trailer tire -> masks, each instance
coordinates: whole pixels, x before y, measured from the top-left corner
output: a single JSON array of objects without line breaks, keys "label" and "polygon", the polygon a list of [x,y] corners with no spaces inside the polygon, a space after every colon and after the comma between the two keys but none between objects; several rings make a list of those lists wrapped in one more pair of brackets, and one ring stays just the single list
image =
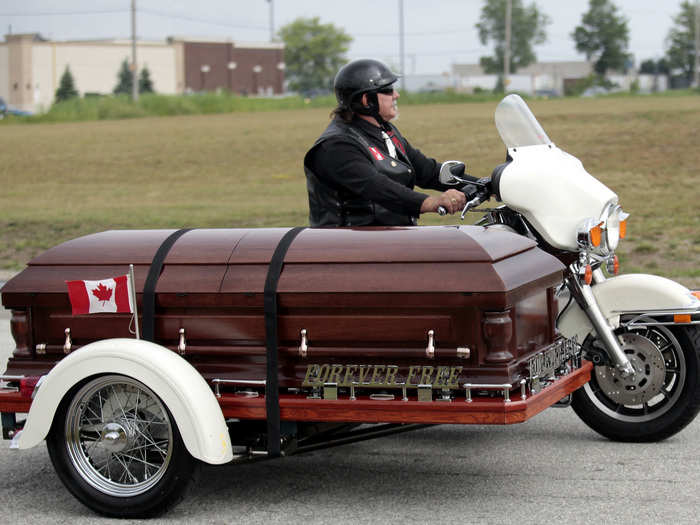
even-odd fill
[{"label": "trailer tire", "polygon": [[60,404],[47,439],[47,447],[57,475],[72,494],[89,508],[106,516],[124,518],[147,518],[160,515],[178,503],[198,476],[200,463],[188,453],[170,411],[154,392],[135,379],[121,375],[103,375],[89,378],[69,391]]}]

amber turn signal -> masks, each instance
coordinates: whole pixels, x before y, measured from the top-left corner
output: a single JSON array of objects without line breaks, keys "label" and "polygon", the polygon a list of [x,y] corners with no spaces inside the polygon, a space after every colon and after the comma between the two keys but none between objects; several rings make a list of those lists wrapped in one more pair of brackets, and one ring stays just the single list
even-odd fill
[{"label": "amber turn signal", "polygon": [[590,264],[589,264],[585,266],[584,280],[587,285],[590,285],[592,281],[592,268]]},{"label": "amber turn signal", "polygon": [[620,268],[619,260],[617,255],[615,255],[613,259],[613,274],[618,276]]},{"label": "amber turn signal", "polygon": [[690,323],[691,321],[691,315],[689,314],[674,314],[674,323]]},{"label": "amber turn signal", "polygon": [[627,229],[627,219],[625,219],[620,221],[619,226],[619,235],[620,239],[621,239],[625,238]]},{"label": "amber turn signal", "polygon": [[600,246],[602,238],[602,227],[603,223],[602,222],[591,228],[590,233],[591,244],[595,247]]}]

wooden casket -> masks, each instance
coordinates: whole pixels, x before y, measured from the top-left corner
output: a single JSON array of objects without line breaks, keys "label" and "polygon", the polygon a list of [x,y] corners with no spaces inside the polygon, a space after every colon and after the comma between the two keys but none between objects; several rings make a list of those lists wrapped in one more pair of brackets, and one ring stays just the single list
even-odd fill
[{"label": "wooden casket", "polygon": [[[562,281],[563,265],[527,238],[504,231],[473,226],[341,229],[304,229],[287,250],[276,290],[276,309],[279,397],[282,419],[307,421],[501,423],[519,422],[550,405],[588,380],[588,368],[553,382],[553,387],[539,391],[533,358],[562,350],[555,328],[557,309],[554,290]],[[180,354],[212,385],[226,418],[265,419],[266,339],[264,292],[270,260],[287,228],[269,229],[193,229],[181,235],[168,250],[154,284],[153,341]],[[34,258],[25,269],[2,287],[2,304],[13,312],[11,326],[17,345],[5,373],[30,377],[45,374],[65,355],[95,340],[130,337],[131,314],[71,315],[66,280],[97,280],[126,273],[133,263],[140,314],[144,309],[142,292],[157,252],[173,230],[140,230],[97,233],[63,243]]]}]

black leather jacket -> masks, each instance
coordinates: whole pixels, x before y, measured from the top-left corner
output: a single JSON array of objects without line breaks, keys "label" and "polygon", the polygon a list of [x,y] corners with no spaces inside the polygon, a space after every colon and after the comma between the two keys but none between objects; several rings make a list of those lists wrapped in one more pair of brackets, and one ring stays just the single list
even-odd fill
[{"label": "black leather jacket", "polygon": [[381,135],[381,129],[359,118],[348,124],[340,119],[334,119],[305,156],[304,163],[309,198],[310,220],[311,227],[332,226],[364,226],[377,225],[396,226],[416,224],[422,202],[428,196],[412,190],[417,185],[428,188],[443,189],[438,180],[440,164],[424,156],[410,145],[393,125],[390,133],[397,152],[397,158],[391,158]]}]

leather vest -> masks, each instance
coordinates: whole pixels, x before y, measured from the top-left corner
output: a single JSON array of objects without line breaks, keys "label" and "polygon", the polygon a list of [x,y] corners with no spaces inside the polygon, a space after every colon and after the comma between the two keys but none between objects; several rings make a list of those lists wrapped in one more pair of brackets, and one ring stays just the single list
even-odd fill
[{"label": "leather vest", "polygon": [[[310,213],[309,218],[311,227],[368,226],[382,225],[387,226],[404,226],[417,224],[417,218],[393,212],[377,203],[366,199],[342,187],[337,187],[317,176],[311,169],[311,157],[319,145],[331,138],[359,145],[380,176],[385,176],[411,189],[415,187],[415,172],[408,159],[397,150],[398,159],[393,159],[375,146],[357,129],[339,119],[333,119],[327,128],[305,155],[304,164],[309,200]],[[393,133],[405,145],[405,140],[392,125]]]}]

